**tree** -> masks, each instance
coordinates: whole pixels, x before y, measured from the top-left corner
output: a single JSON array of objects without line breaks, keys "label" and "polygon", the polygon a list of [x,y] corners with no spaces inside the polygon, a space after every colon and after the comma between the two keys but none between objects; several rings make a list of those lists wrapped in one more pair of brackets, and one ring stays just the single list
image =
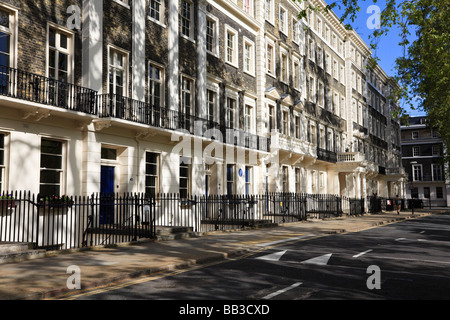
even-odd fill
[{"label": "tree", "polygon": [[[389,34],[395,26],[400,27],[401,44],[404,48],[404,55],[396,59],[396,74],[392,77],[400,86],[394,93],[395,97],[413,109],[418,109],[427,113],[429,126],[437,129],[448,149],[445,155],[446,163],[450,163],[450,9],[450,0],[385,0],[385,8],[381,11],[379,28],[375,29],[370,37],[372,49],[376,49],[377,41],[381,36]],[[366,0],[338,0],[327,5],[323,10],[331,10],[336,7],[345,11],[340,19],[347,29],[351,29],[351,22],[354,22],[361,9],[358,3]],[[306,18],[308,10],[322,10],[307,0],[293,0],[305,4],[305,9],[300,13],[299,18]],[[405,119],[407,115],[403,106],[394,115]],[[377,57],[371,57],[368,68],[377,63]],[[416,36],[416,40],[410,42],[409,37],[414,32]],[[375,4],[379,0],[370,0]]]}]

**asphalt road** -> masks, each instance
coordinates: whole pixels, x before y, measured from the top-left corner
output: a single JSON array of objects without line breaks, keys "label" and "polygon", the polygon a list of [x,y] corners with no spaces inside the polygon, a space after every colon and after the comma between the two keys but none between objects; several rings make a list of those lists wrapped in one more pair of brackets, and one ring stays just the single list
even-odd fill
[{"label": "asphalt road", "polygon": [[[87,292],[77,297],[78,300],[162,300],[191,301],[191,307],[205,300],[230,301],[258,301],[257,306],[264,305],[264,301],[285,300],[411,300],[450,300],[450,214],[440,214],[375,228],[360,232],[300,240],[295,242],[281,244],[275,248],[265,249],[262,245],[260,251],[252,255],[230,261],[178,271],[173,273],[145,278],[133,285],[122,284]],[[189,311],[187,306],[184,310],[184,304],[180,303],[172,312]],[[240,311],[244,312],[264,311],[262,307],[255,308]],[[233,310],[217,309],[216,312],[233,312]],[[193,312],[206,312],[206,309],[192,309]]]}]

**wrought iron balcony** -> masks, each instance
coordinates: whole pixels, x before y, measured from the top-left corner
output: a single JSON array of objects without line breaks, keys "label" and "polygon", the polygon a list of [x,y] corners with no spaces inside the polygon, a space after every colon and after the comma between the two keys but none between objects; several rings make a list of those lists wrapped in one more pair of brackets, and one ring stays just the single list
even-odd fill
[{"label": "wrought iron balcony", "polygon": [[56,80],[32,73],[4,66],[0,66],[0,95],[13,98],[69,110],[93,115],[97,114],[96,96],[97,92],[93,90],[65,82]]},{"label": "wrought iron balcony", "polygon": [[152,127],[164,129],[185,131],[193,135],[220,141],[229,144],[242,147],[266,152],[270,152],[270,139],[252,134],[239,129],[225,127],[216,122],[204,119],[199,117],[162,107],[153,105],[140,101],[114,94],[104,94],[98,96],[99,118],[115,118],[147,125]]},{"label": "wrought iron balcony", "polygon": [[338,162],[337,153],[332,151],[326,150],[319,147],[317,149],[317,156],[318,160],[326,161],[327,162],[336,163]]}]

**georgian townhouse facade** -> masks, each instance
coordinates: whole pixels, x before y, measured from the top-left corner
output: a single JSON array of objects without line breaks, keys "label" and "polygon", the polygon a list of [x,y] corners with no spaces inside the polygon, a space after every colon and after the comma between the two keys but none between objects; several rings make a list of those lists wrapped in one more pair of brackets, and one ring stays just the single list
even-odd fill
[{"label": "georgian townhouse facade", "polygon": [[402,147],[402,159],[405,170],[409,178],[406,193],[408,199],[421,199],[425,207],[433,207],[448,206],[450,199],[450,183],[446,177],[445,173],[448,167],[444,160],[443,155],[445,151],[445,146],[437,131],[429,127],[425,116],[409,117],[408,123],[402,123],[401,129]]},{"label": "georgian townhouse facade", "polygon": [[[305,21],[297,18],[302,5],[288,0],[194,0],[12,1],[1,0],[0,5],[0,109],[0,145],[1,191],[24,190],[47,195],[87,195],[97,192],[131,192],[195,194],[258,194],[266,192],[289,192],[339,195],[360,198],[376,193],[388,197],[404,192],[405,181],[400,160],[398,122],[390,116],[395,106],[388,96],[392,81],[378,66],[369,72],[364,64],[371,51],[355,32],[345,30],[334,13],[311,13]],[[323,1],[314,1],[315,5],[326,6]]]}]

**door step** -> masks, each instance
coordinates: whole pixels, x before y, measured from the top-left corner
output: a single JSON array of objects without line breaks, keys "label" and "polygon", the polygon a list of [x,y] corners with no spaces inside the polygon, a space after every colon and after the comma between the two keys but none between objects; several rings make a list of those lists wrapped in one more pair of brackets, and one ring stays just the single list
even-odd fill
[{"label": "door step", "polygon": [[10,243],[0,242],[0,264],[20,262],[32,259],[42,258],[46,256],[46,250],[39,250],[34,248],[34,244],[30,243]]}]

